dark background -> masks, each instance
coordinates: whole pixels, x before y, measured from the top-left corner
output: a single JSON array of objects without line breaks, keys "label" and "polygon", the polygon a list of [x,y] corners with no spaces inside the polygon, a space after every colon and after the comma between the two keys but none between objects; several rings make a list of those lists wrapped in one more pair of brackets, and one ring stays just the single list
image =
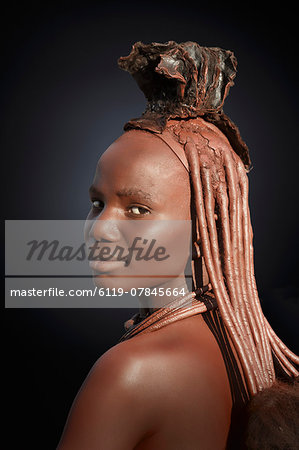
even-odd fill
[{"label": "dark background", "polygon": [[[256,275],[263,309],[271,324],[288,346],[297,351],[298,292],[296,276],[296,266],[298,251],[297,222],[298,145],[297,32],[296,13],[287,2],[272,4],[270,9],[261,3],[254,7],[247,3],[206,6],[205,2],[115,2],[106,3],[88,2],[24,3],[10,2],[11,8],[5,12],[3,25],[5,49],[1,59],[4,64],[2,86],[4,138],[3,147],[5,187],[5,219],[84,219],[89,209],[88,190],[98,157],[113,140],[119,136],[126,121],[141,114],[146,103],[130,75],[117,67],[117,57],[128,55],[134,42],[195,41],[202,45],[217,46],[234,51],[238,61],[238,74],[225,105],[225,111],[239,127],[242,135],[249,147],[254,168],[250,173],[250,201],[254,236]],[[116,343],[123,332],[123,322],[131,315],[131,310],[52,310],[24,310],[5,310],[7,360],[2,369],[7,376],[4,388],[8,396],[6,412],[8,437],[7,449],[55,449],[73,399],[92,365],[101,354]]]}]

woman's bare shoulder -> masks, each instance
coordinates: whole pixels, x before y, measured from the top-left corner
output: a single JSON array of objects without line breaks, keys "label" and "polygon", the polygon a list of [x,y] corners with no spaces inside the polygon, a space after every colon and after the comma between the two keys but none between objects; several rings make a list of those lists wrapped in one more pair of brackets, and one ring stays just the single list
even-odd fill
[{"label": "woman's bare shoulder", "polygon": [[[145,382],[155,379],[159,375],[161,367],[166,367],[174,356],[174,347],[165,338],[165,334],[157,332],[135,337],[136,338],[119,343],[103,354],[97,361],[91,371],[92,376],[102,382],[105,380],[115,386],[117,385],[127,389],[134,385],[134,393],[136,397],[139,393],[144,396],[146,392],[145,388]],[[138,388],[140,385],[140,393]],[[114,376],[111,377],[112,372]]]},{"label": "woman's bare shoulder", "polygon": [[[194,398],[198,398],[197,407],[205,409],[207,404],[215,401],[206,394],[213,390],[206,388],[211,385],[212,362],[207,361],[207,351],[200,352],[200,335],[198,345],[194,345],[194,334],[186,332],[193,327],[192,320],[183,324],[171,325],[153,333],[148,333],[120,343],[105,352],[95,363],[86,379],[75,400],[58,450],[63,450],[88,448],[92,450],[97,448],[118,449],[134,448],[145,436],[157,433],[165,421],[174,420],[168,411],[177,411],[181,406],[184,411],[191,411],[194,406]],[[116,422],[118,426],[118,435],[114,432]],[[186,329],[185,337],[182,337],[183,328]],[[217,402],[218,395],[212,394]],[[191,391],[187,386],[193,386]]]},{"label": "woman's bare shoulder", "polygon": [[109,379],[109,373],[114,373],[117,378],[109,381],[113,383],[119,382],[124,386],[134,386],[134,392],[144,397],[148,393],[149,397],[160,399],[163,390],[168,390],[171,382],[179,386],[180,381],[184,387],[187,379],[195,378],[199,389],[205,389],[207,384],[211,383],[211,374],[218,373],[226,377],[226,369],[218,346],[214,338],[201,318],[191,317],[167,326],[160,330],[141,335],[120,343],[108,350],[97,362],[94,369],[101,378],[106,374]]},{"label": "woman's bare shoulder", "polygon": [[[147,435],[156,431],[161,419],[157,405],[158,397],[156,389],[157,385],[157,377],[153,376],[156,371],[153,366],[155,353],[149,339],[146,339],[149,347],[144,346],[144,339],[133,339],[116,345],[104,353],[94,364],[76,397],[73,404],[60,442],[58,446],[59,450],[77,450],[84,448],[92,449],[104,448],[111,450],[132,449]],[[117,425],[117,433],[114,432]]]},{"label": "woman's bare shoulder", "polygon": [[76,397],[72,407],[57,450],[81,450],[85,448],[91,450],[102,448],[113,450],[128,450],[134,448],[138,443],[149,431],[153,427],[151,413],[151,405],[144,409],[144,398],[141,386],[137,357],[130,349],[131,345],[116,345],[101,356],[93,366]]}]

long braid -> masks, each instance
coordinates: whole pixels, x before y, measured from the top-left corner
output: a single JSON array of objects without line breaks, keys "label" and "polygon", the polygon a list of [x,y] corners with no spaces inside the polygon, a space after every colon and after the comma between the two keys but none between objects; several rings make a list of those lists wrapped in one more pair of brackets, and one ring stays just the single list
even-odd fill
[{"label": "long braid", "polygon": [[265,385],[262,387],[267,387],[271,385],[275,377],[274,368],[272,359],[270,346],[265,329],[264,318],[258,296],[254,272],[253,246],[252,243],[253,234],[250,219],[250,215],[248,203],[248,179],[240,161],[237,165],[237,170],[239,174],[241,190],[243,191],[243,199],[242,206],[244,221],[244,233],[245,255],[246,279],[250,298],[252,302],[252,307],[256,320],[256,328],[253,328],[255,339],[260,346],[260,353],[263,358],[265,363],[264,365]]},{"label": "long braid", "polygon": [[253,237],[248,200],[248,174],[251,164],[248,148],[242,139],[238,128],[223,111],[223,104],[236,75],[237,60],[231,51],[213,47],[202,47],[194,42],[177,43],[171,40],[165,44],[159,43],[144,44],[140,42],[135,43],[130,54],[119,59],[118,63],[121,68],[130,72],[147,98],[146,111],[139,117],[125,123],[124,130],[137,129],[146,130],[160,136],[166,131],[171,133],[175,143],[179,143],[185,151],[189,166],[191,187],[193,192],[195,216],[193,243],[196,248],[197,259],[192,266],[194,285],[201,289],[202,275],[199,261],[205,264],[221,316],[221,321],[215,314],[215,322],[219,322],[218,327],[212,323],[214,319],[208,318],[216,338],[230,339],[227,352],[235,351],[242,370],[241,377],[246,380],[247,392],[252,396],[272,386],[276,377],[274,361],[288,377],[296,378],[299,374],[295,366],[299,360],[276,335],[263,315],[258,294],[254,272]]},{"label": "long braid", "polygon": [[[197,214],[201,236],[202,251],[204,255],[207,268],[215,296],[225,324],[227,324],[228,330],[240,356],[240,360],[246,377],[249,389],[252,394],[256,392],[255,387],[259,375],[254,364],[244,335],[240,323],[235,321],[233,310],[224,282],[221,267],[220,257],[216,233],[216,224],[213,225],[214,209],[206,207],[211,198],[208,194],[212,190],[207,188],[203,197],[202,181],[200,173],[200,163],[197,151],[193,143],[189,142],[185,145],[185,150],[189,161],[192,180],[195,193],[195,199]],[[208,222],[212,228],[208,229],[206,217],[209,217]]]},{"label": "long braid", "polygon": [[[237,352],[244,374],[249,392],[252,395],[272,385],[275,379],[275,375],[272,352],[287,375],[297,377],[299,373],[291,362],[298,363],[298,358],[278,338],[264,317],[258,296],[254,272],[253,258],[252,231],[248,201],[248,177],[243,163],[222,134],[222,143],[219,145],[220,134],[214,126],[208,125],[201,119],[191,119],[187,121],[170,120],[166,129],[172,132],[173,137],[183,144],[189,164],[191,181],[193,189],[199,231],[201,249],[220,312],[233,344]],[[217,144],[213,144],[213,139]]]},{"label": "long braid", "polygon": [[263,357],[256,351],[252,334],[251,329],[256,327],[255,318],[247,302],[245,275],[245,269],[243,245],[244,233],[242,227],[241,205],[242,199],[242,195],[238,178],[233,166],[234,162],[231,153],[224,153],[224,165],[228,188],[228,192],[230,200],[228,201],[226,192],[223,193],[229,205],[229,209],[223,207],[226,220],[230,225],[231,236],[227,239],[231,239],[233,251],[232,255],[227,255],[227,261],[232,260],[234,272],[232,283],[238,287],[238,295],[233,305],[238,322],[243,323],[245,328],[246,335],[250,341],[251,348],[254,348],[254,356],[260,371],[265,367],[265,362]]}]

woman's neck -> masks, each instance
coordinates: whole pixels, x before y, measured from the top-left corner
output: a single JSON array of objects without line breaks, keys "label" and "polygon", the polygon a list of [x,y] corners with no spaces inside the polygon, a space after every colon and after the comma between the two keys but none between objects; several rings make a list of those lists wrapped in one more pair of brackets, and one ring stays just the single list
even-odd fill
[{"label": "woman's neck", "polygon": [[178,278],[172,279],[168,282],[162,285],[154,286],[150,288],[151,295],[148,296],[144,295],[138,298],[140,304],[139,313],[141,318],[145,317],[151,314],[158,309],[162,308],[164,306],[174,300],[185,296],[191,291],[191,287],[189,287],[185,277]]}]

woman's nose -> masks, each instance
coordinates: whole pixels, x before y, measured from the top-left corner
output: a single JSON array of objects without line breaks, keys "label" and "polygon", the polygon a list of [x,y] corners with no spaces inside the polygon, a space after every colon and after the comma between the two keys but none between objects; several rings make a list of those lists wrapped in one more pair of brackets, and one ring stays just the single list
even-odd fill
[{"label": "woman's nose", "polygon": [[116,220],[98,218],[93,221],[90,227],[89,236],[97,241],[107,241],[116,242],[120,240],[120,233],[118,225],[118,221]]},{"label": "woman's nose", "polygon": [[87,219],[86,227],[88,232],[88,238],[97,241],[107,241],[116,242],[120,240],[121,235],[119,227],[119,220],[116,219],[112,212],[105,208],[96,218],[91,219]]}]

